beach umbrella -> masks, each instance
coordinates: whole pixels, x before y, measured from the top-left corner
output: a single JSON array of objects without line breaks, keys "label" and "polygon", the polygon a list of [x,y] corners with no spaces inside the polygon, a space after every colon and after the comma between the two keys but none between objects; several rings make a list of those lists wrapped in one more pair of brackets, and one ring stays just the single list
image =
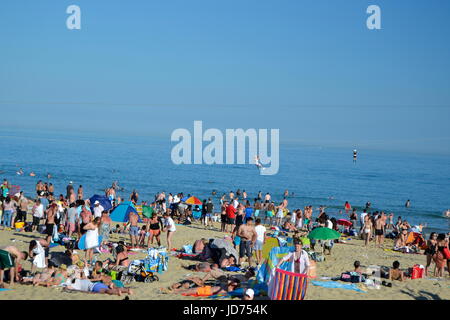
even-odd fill
[{"label": "beach umbrella", "polygon": [[[131,202],[124,202],[120,204],[111,212],[111,213],[110,217],[112,221],[119,222],[128,222],[130,213],[133,212],[137,214],[137,210]],[[140,218],[139,217],[139,222],[142,222]]]},{"label": "beach umbrella", "polygon": [[[309,233],[308,238],[316,240],[332,240],[340,238],[340,233],[332,229],[324,227],[320,227],[314,229]],[[324,251],[324,247],[322,244],[322,254]]]},{"label": "beach umbrella", "polygon": [[348,227],[352,225],[352,222],[349,221],[344,219],[339,219],[338,221],[337,219],[337,224],[340,225],[342,225]]},{"label": "beach umbrella", "polygon": [[340,233],[332,229],[324,227],[320,227],[314,229],[309,233],[308,238],[316,240],[332,240],[340,238]]},{"label": "beach umbrella", "polygon": [[147,218],[151,218],[152,215],[155,211],[153,207],[149,206],[142,206],[142,212],[143,216],[145,216]]},{"label": "beach umbrella", "polygon": [[193,196],[191,196],[191,197],[187,199],[184,201],[186,204],[195,205],[202,205],[202,201],[199,199]]},{"label": "beach umbrella", "polygon": [[95,201],[99,201],[100,204],[104,209],[106,211],[110,210],[112,208],[111,201],[105,196],[99,195],[95,194],[97,195],[93,195],[90,199],[91,211],[93,211]]}]

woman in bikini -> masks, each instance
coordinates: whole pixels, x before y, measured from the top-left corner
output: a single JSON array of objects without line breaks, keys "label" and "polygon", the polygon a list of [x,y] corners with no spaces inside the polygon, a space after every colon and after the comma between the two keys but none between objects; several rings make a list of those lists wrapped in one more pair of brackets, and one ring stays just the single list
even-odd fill
[{"label": "woman in bikini", "polygon": [[147,225],[147,230],[149,230],[150,234],[149,239],[148,237],[147,247],[150,248],[150,245],[154,244],[153,243],[153,239],[156,238],[156,243],[157,241],[158,246],[161,246],[160,236],[161,234],[161,229],[163,228],[163,224],[161,218],[156,215],[158,214],[154,213],[153,213],[150,219],[148,220]]},{"label": "woman in bikini", "polygon": [[371,236],[372,230],[372,222],[369,216],[367,214],[364,218],[363,232],[363,236],[365,241],[365,246],[368,246]]}]

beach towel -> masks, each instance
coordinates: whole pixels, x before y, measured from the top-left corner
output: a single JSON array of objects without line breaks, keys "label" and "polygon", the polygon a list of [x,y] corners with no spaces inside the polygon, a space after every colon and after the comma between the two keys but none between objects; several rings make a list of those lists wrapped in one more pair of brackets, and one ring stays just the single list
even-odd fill
[{"label": "beach towel", "polygon": [[273,280],[269,285],[269,296],[271,300],[303,300],[306,294],[307,286],[307,274],[302,274],[294,273],[280,269],[276,269],[275,274]]},{"label": "beach towel", "polygon": [[362,290],[355,284],[345,284],[333,281],[311,281],[312,284],[316,286],[320,286],[326,288],[337,288],[349,290],[352,290],[363,293],[365,293],[367,292]]},{"label": "beach towel", "polygon": [[[296,249],[293,247],[280,247],[276,246],[271,249],[269,253],[267,258],[258,270],[256,278],[257,278],[258,282],[263,283],[269,284],[271,280],[275,273],[275,268],[278,263],[279,259],[280,259],[290,252],[292,252]],[[280,269],[285,270],[291,270],[291,265],[289,261],[287,261],[281,264]],[[276,239],[273,240],[277,241]]]}]

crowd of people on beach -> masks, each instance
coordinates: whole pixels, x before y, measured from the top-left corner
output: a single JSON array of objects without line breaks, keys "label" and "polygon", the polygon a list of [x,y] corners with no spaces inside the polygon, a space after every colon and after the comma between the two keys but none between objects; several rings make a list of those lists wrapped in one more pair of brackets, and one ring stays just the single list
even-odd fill
[{"label": "crowd of people on beach", "polygon": [[[176,224],[188,225],[201,223],[205,229],[220,231],[226,236],[222,239],[199,239],[191,246],[199,264],[191,266],[193,270],[205,272],[205,277],[192,277],[176,283],[162,291],[182,294],[203,296],[230,292],[252,279],[263,262],[262,251],[269,233],[292,235],[295,250],[283,258],[280,262],[292,260],[292,272],[305,274],[310,271],[311,257],[304,249],[319,246],[330,256],[333,246],[341,239],[321,240],[308,239],[308,234],[317,228],[326,228],[338,231],[344,235],[363,239],[366,246],[373,242],[377,248],[385,249],[385,238],[394,239],[393,250],[405,253],[424,253],[426,257],[425,276],[433,261],[435,265],[434,276],[444,277],[445,266],[450,273],[449,234],[431,234],[428,240],[424,240],[423,225],[412,226],[399,216],[394,224],[394,214],[371,209],[371,203],[367,202],[361,214],[346,201],[337,218],[328,215],[324,206],[317,208],[318,215],[313,217],[314,208],[310,206],[293,210],[289,210],[289,191],[285,190],[280,201],[274,201],[271,194],[259,191],[256,197],[251,200],[245,190],[232,191],[221,196],[217,208],[211,197],[196,204],[188,204],[184,200],[192,196],[181,193],[157,193],[152,201],[143,201],[136,190],[132,191],[127,200],[117,195],[122,190],[115,181],[104,193],[112,207],[106,211],[99,201],[90,202],[80,184],[76,191],[72,181],[66,186],[66,194],[56,196],[53,184],[39,180],[36,185],[36,196],[27,198],[22,191],[10,195],[10,183],[5,179],[1,186],[0,194],[1,224],[4,230],[20,229],[31,232],[38,232],[45,236],[30,241],[28,251],[21,251],[11,244],[0,249],[0,286],[8,279],[10,284],[16,282],[44,286],[63,285],[68,290],[118,295],[133,293],[115,278],[115,274],[128,268],[130,264],[128,254],[132,249],[162,247],[161,234],[166,233],[166,247],[169,252],[173,250],[173,239],[177,231]],[[114,224],[109,214],[125,200],[136,206],[147,207],[150,214],[143,218],[131,211],[126,223]],[[66,251],[54,261],[48,257],[51,246],[61,235],[74,240],[66,243]],[[388,273],[390,280],[402,280],[406,278],[399,268],[399,264],[396,260]],[[130,242],[111,243],[110,236],[115,233],[129,235]],[[84,258],[74,252],[75,244],[85,236]],[[227,275],[225,270],[245,270],[245,278]],[[97,254],[109,252],[113,255],[113,259],[102,261],[97,260]],[[32,272],[24,271],[22,262],[32,258]],[[243,297],[253,299],[254,290],[248,287]],[[355,272],[362,274],[359,261],[355,261]],[[204,284],[211,279],[216,281],[213,286]],[[212,197],[217,198],[217,191],[213,190]],[[32,221],[27,218],[31,213]],[[216,229],[214,223],[220,223]],[[99,244],[99,236],[103,237]]]}]

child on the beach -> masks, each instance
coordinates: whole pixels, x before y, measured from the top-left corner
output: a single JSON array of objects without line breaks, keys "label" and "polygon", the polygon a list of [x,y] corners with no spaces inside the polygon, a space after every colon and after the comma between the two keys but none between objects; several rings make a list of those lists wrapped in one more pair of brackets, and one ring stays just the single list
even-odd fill
[{"label": "child on the beach", "polygon": [[146,229],[146,225],[142,226],[139,232],[138,246],[143,247],[144,245],[146,236],[148,236],[148,233]]}]

